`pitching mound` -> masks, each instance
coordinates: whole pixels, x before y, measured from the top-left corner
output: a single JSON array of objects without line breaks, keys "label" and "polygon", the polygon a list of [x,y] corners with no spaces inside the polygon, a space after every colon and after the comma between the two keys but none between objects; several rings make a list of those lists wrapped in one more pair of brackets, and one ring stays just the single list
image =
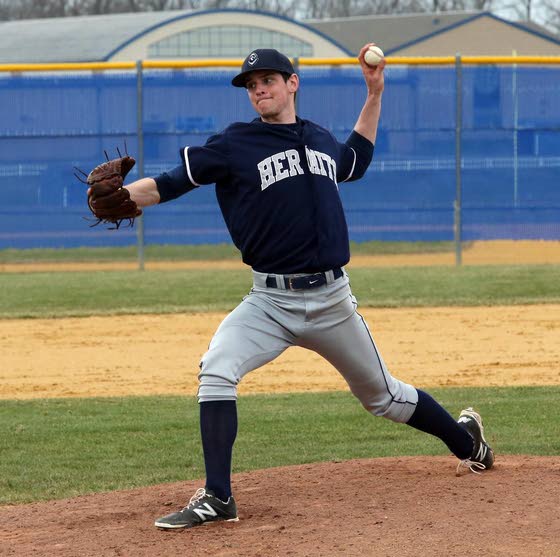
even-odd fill
[{"label": "pitching mound", "polygon": [[560,521],[558,510],[560,495],[560,458],[498,456],[495,469],[482,475],[468,473],[456,478],[454,457],[436,457],[359,460],[277,468],[234,475],[234,487],[240,511],[240,522],[213,524],[191,530],[161,531],[153,527],[154,519],[181,507],[201,483],[185,482],[50,502],[0,508],[0,544],[2,555],[111,556],[260,556],[414,556],[423,555],[548,556],[560,554]]}]

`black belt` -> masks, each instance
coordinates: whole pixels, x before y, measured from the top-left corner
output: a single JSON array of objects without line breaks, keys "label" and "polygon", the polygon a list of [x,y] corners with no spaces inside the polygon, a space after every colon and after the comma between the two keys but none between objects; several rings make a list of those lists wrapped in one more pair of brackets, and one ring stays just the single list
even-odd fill
[{"label": "black belt", "polygon": [[[266,280],[266,286],[272,288],[279,288],[277,281],[283,282],[286,289],[289,290],[300,290],[316,288],[327,284],[327,276],[325,272],[293,277],[278,275],[269,275]],[[335,281],[343,276],[343,270],[340,268],[336,268],[332,270]]]}]

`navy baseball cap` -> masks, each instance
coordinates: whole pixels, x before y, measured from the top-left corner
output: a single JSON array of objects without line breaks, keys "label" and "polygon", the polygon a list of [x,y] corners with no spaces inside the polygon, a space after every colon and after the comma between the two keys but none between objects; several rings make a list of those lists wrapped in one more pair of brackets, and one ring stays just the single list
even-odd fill
[{"label": "navy baseball cap", "polygon": [[285,55],[274,49],[256,49],[250,53],[244,61],[241,69],[241,73],[234,77],[231,83],[236,87],[245,87],[248,76],[251,72],[261,70],[271,70],[285,74],[290,75],[295,73],[292,63]]}]

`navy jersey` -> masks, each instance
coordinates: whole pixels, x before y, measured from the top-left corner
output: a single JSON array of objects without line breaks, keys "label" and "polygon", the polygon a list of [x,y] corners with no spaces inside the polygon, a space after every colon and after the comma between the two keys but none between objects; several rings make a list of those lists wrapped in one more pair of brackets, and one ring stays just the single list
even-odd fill
[{"label": "navy jersey", "polygon": [[310,121],[298,119],[295,124],[266,124],[258,118],[249,123],[234,123],[220,133],[210,137],[204,146],[185,146],[182,155],[188,180],[180,192],[175,188],[172,195],[163,191],[157,179],[163,202],[200,185],[215,183],[218,202],[233,242],[241,252],[243,261],[257,271],[280,274],[319,272],[342,266],[348,263],[350,257],[347,225],[338,191],[338,183],[361,177],[371,158],[372,144],[354,132],[354,143],[362,147],[364,141],[370,148],[369,160],[364,164],[363,150],[351,147],[352,142],[339,143],[330,132]]}]

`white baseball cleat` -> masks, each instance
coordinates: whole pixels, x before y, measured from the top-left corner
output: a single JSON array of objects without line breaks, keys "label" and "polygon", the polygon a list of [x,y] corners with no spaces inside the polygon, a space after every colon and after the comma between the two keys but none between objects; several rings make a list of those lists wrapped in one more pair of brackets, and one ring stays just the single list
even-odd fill
[{"label": "white baseball cleat", "polygon": [[203,524],[219,521],[225,521],[234,522],[238,521],[236,504],[233,496],[230,496],[226,502],[222,501],[215,496],[211,491],[204,488],[199,488],[190,500],[187,506],[180,511],[172,513],[156,520],[154,526],[164,529],[170,529],[189,528]]},{"label": "white baseball cleat", "polygon": [[471,457],[463,460],[457,465],[457,475],[459,475],[462,468],[467,468],[476,473],[481,473],[482,470],[488,470],[493,466],[494,460],[494,452],[485,440],[483,423],[481,416],[470,407],[462,410],[457,423],[468,432],[472,436],[474,443],[473,451]]}]

